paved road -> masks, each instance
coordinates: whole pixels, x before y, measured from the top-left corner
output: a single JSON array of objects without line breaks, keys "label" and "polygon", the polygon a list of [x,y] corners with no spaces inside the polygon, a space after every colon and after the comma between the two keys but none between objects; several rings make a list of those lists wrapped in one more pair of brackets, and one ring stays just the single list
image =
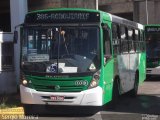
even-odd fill
[{"label": "paved road", "polygon": [[[97,107],[91,108],[85,108],[75,107],[67,108],[59,107],[49,108],[48,111],[53,111],[51,112],[47,112],[47,114],[38,117],[38,120],[160,120],[160,78],[156,77],[158,78],[149,78],[151,79],[146,81],[139,87],[138,96],[137,98],[131,98],[127,95],[124,95],[120,97],[119,102],[115,110],[101,108]],[[84,113],[88,113],[91,112],[90,114],[86,114]]]}]

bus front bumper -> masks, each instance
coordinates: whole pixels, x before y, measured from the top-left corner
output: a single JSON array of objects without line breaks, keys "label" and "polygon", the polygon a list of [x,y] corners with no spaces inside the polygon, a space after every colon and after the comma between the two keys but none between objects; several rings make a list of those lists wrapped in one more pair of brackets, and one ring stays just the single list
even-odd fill
[{"label": "bus front bumper", "polygon": [[[29,104],[48,105],[67,105],[84,106],[102,106],[102,103],[103,91],[101,87],[98,87],[79,92],[45,92],[37,91],[33,89],[26,87],[22,85],[20,85],[21,102],[24,104]],[[56,97],[59,96],[65,98],[62,100],[53,100],[52,97]]]},{"label": "bus front bumper", "polygon": [[147,70],[146,74],[149,75],[160,75],[160,66],[156,68],[147,68]]}]

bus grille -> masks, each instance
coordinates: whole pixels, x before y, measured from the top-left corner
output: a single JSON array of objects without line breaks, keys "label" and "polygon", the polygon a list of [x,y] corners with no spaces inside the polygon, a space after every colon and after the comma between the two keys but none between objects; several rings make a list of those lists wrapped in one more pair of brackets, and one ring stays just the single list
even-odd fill
[{"label": "bus grille", "polygon": [[34,87],[37,91],[50,92],[78,92],[83,91],[83,87],[68,86],[59,86],[59,90],[58,88],[57,90],[55,85],[52,86],[50,85],[47,86],[43,85],[34,85]]},{"label": "bus grille", "polygon": [[65,78],[66,79],[61,78],[63,79],[50,78],[42,77],[44,78],[38,77],[32,77],[34,76],[27,78],[31,81],[31,85],[30,86],[34,89],[38,91],[49,92],[79,92],[87,89],[88,87],[88,85],[76,85],[75,82],[78,81],[85,81],[83,80],[87,81],[86,80],[88,81],[88,84],[91,79],[91,77],[87,77],[82,79],[76,79],[78,78],[73,79]]}]

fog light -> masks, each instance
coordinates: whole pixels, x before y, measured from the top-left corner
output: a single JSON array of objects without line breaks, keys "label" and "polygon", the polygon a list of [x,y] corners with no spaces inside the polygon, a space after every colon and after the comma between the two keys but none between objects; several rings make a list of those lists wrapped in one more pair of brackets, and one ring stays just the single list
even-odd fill
[{"label": "fog light", "polygon": [[94,80],[93,80],[90,85],[91,88],[95,87],[96,85],[97,87],[97,82]]}]

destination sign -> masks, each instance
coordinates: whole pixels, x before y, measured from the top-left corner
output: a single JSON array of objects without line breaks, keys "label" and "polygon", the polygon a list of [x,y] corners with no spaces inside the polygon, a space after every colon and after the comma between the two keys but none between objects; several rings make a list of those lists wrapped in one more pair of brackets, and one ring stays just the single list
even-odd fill
[{"label": "destination sign", "polygon": [[146,27],[145,30],[147,32],[160,32],[160,27]]},{"label": "destination sign", "polygon": [[91,12],[77,11],[61,11],[57,12],[53,11],[51,12],[33,13],[27,14],[29,15],[26,15],[25,23],[31,23],[29,24],[34,23],[84,23],[89,22],[87,23],[92,22],[98,22],[100,21],[100,17],[99,13],[95,12]]}]

